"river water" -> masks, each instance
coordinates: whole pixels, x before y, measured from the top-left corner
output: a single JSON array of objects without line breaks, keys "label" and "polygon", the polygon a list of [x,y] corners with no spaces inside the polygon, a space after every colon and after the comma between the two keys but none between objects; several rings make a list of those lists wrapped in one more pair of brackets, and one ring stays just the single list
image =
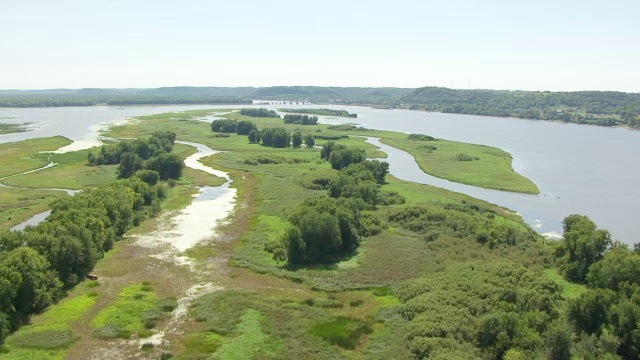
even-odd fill
[{"label": "river water", "polygon": [[[442,187],[467,194],[509,208],[522,214],[525,220],[541,233],[558,234],[562,232],[561,221],[567,214],[578,213],[588,215],[602,228],[609,229],[614,239],[629,243],[640,241],[639,226],[634,220],[640,212],[640,168],[636,166],[640,155],[640,132],[627,129],[618,129],[540,121],[411,111],[374,109],[362,107],[336,106],[332,108],[358,113],[358,118],[321,118],[322,122],[353,123],[371,128],[409,133],[424,133],[440,138],[499,147],[513,154],[515,170],[533,180],[542,192],[539,196],[488,190],[454,183],[416,173],[406,153],[381,145],[390,155],[391,173],[399,178]],[[0,143],[22,140],[29,138],[63,135],[75,141],[75,149],[98,144],[98,130],[127,117],[193,109],[241,107],[233,106],[192,105],[188,106],[107,107],[11,109],[0,109],[0,118],[13,118],[4,122],[29,123],[36,130],[24,133],[0,135]],[[308,105],[286,105],[287,108],[312,107]],[[277,108],[262,105],[257,107]]]}]

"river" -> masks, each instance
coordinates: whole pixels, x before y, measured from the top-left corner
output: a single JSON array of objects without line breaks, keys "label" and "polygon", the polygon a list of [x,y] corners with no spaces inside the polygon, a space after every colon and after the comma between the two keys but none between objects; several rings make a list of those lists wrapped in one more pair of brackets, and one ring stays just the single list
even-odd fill
[{"label": "river", "polygon": [[[541,191],[541,195],[529,195],[489,190],[448,182],[414,173],[412,166],[406,166],[407,159],[396,161],[404,156],[397,150],[385,148],[390,154],[391,170],[395,177],[452,189],[518,211],[530,225],[542,233],[558,234],[562,232],[561,221],[567,214],[578,213],[588,215],[601,227],[610,231],[614,239],[630,244],[640,239],[636,234],[640,228],[633,220],[640,211],[640,169],[635,165],[640,157],[640,131],[530,120],[396,110],[373,109],[364,107],[334,106],[358,114],[358,118],[333,118],[321,117],[321,122],[352,123],[371,128],[409,133],[422,133],[445,139],[495,146],[510,152],[514,159],[514,168],[537,184]],[[107,125],[132,116],[193,109],[243,107],[226,105],[177,106],[50,108],[0,109],[0,118],[13,118],[3,121],[20,123],[29,122],[34,130],[24,133],[0,135],[0,143],[61,134],[77,142],[70,150],[98,144],[98,131]],[[290,108],[311,106],[286,105]],[[277,108],[262,105],[257,107]]]}]

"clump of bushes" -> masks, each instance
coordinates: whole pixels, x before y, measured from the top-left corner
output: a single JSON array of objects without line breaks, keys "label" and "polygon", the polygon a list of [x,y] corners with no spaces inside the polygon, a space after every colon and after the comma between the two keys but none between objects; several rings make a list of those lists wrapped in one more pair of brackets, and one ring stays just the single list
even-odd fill
[{"label": "clump of bushes", "polygon": [[311,334],[319,337],[331,344],[339,346],[345,349],[355,349],[361,336],[365,334],[369,334],[373,332],[372,328],[364,322],[347,317],[340,316],[330,321],[318,323],[311,328]]},{"label": "clump of bushes", "polygon": [[407,139],[411,140],[422,141],[436,141],[437,139],[431,136],[423,134],[411,134],[409,135],[408,135]]},{"label": "clump of bushes", "polygon": [[481,159],[479,157],[475,157],[462,153],[460,153],[456,155],[455,159],[458,161],[476,161]]},{"label": "clump of bushes", "polygon": [[278,118],[281,117],[273,110],[269,110],[265,108],[261,108],[257,109],[253,108],[244,108],[240,110],[240,114],[245,116],[256,117]]}]

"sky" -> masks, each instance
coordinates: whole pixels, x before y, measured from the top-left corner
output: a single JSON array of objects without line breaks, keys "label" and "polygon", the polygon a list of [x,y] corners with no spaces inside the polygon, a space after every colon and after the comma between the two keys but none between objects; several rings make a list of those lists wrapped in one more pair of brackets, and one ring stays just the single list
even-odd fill
[{"label": "sky", "polygon": [[533,1],[510,0],[478,1],[469,0],[321,1],[187,0],[177,1],[155,0],[0,0],[0,89],[101,88],[144,88],[168,86],[262,86],[293,85],[390,87],[442,86],[455,88],[570,91],[575,90],[611,90],[640,93],[640,1],[545,0]]}]

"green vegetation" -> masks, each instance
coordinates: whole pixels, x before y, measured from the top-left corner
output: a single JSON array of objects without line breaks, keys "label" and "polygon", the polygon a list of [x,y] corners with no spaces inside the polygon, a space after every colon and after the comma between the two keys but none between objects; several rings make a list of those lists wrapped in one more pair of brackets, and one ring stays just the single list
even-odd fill
[{"label": "green vegetation", "polygon": [[[3,134],[16,133],[28,131],[25,127],[25,126],[29,124],[18,124],[4,123],[0,123],[0,135]],[[2,120],[1,116],[0,120]]]},{"label": "green vegetation", "polygon": [[230,104],[251,103],[251,93],[256,89],[250,88],[217,88],[211,87],[207,88],[195,87],[167,87],[154,89],[93,89],[95,88],[60,90],[28,90],[24,91],[16,90],[0,90],[0,107],[48,107],[71,106],[118,105],[157,104]]},{"label": "green vegetation", "polygon": [[7,230],[14,226],[19,224],[37,214],[46,211],[54,200],[68,196],[67,194],[61,191],[44,191],[28,190],[28,191],[16,189],[0,188],[0,232]]},{"label": "green vegetation", "polygon": [[56,150],[71,143],[69,139],[59,136],[55,137],[32,139],[14,143],[10,143],[0,144],[0,177],[3,177],[21,173],[39,168],[48,164],[48,160],[49,155],[43,152]]},{"label": "green vegetation", "polygon": [[64,300],[44,313],[37,323],[26,326],[19,332],[14,334],[7,339],[6,344],[7,358],[16,359],[40,358],[44,359],[53,358],[63,358],[67,350],[74,342],[78,340],[78,336],[71,330],[71,325],[84,316],[93,306],[97,299],[94,293],[86,293],[75,297]]},{"label": "green vegetation", "polygon": [[57,165],[48,169],[2,180],[4,184],[12,186],[36,189],[41,188],[81,189],[98,186],[110,183],[116,179],[116,165],[87,166],[86,161],[90,150],[84,150],[80,151],[72,152],[61,154],[52,154],[48,155],[49,159]]},{"label": "green vegetation", "polygon": [[282,108],[277,110],[279,111],[288,113],[301,114],[305,114],[325,116],[331,116],[346,117],[357,118],[357,114],[353,113],[349,113],[349,112],[345,110],[325,109],[327,108],[317,109],[298,109],[286,108]]},{"label": "green vegetation", "polygon": [[361,335],[365,334],[369,334],[373,331],[366,323],[351,319],[347,317],[340,316],[330,321],[318,323],[311,328],[311,334],[320,337],[324,340],[333,345],[337,345],[346,349],[355,349],[360,339]]},{"label": "green vegetation", "polygon": [[492,189],[537,194],[539,190],[535,184],[512,169],[512,158],[510,154],[497,148],[438,139],[422,134],[410,134],[407,141],[399,137],[382,137],[381,142],[408,152],[413,155],[421,169],[430,175],[466,184]]},{"label": "green vegetation", "polygon": [[287,124],[313,125],[317,124],[318,118],[317,116],[300,115],[294,114],[286,114],[283,119],[284,123]]},{"label": "green vegetation", "polygon": [[94,330],[94,336],[101,338],[129,338],[133,333],[138,332],[144,329],[150,329],[156,326],[156,322],[163,317],[165,312],[171,312],[175,307],[175,299],[159,299],[157,295],[153,292],[153,287],[148,283],[132,284],[124,288],[120,293],[117,300],[97,314],[92,323]]},{"label": "green vegetation", "polygon": [[538,120],[549,120],[605,126],[612,126],[624,124],[631,126],[637,126],[640,121],[640,94],[608,91],[551,92],[525,91],[487,90],[458,90],[435,87],[425,87],[416,89],[410,94],[401,98],[402,103],[409,104],[411,109],[416,109],[454,113],[506,117],[515,117]]},{"label": "green vegetation", "polygon": [[260,117],[277,118],[281,117],[274,111],[263,108],[256,109],[252,108],[244,108],[240,110],[240,114],[245,116],[256,117]]}]

